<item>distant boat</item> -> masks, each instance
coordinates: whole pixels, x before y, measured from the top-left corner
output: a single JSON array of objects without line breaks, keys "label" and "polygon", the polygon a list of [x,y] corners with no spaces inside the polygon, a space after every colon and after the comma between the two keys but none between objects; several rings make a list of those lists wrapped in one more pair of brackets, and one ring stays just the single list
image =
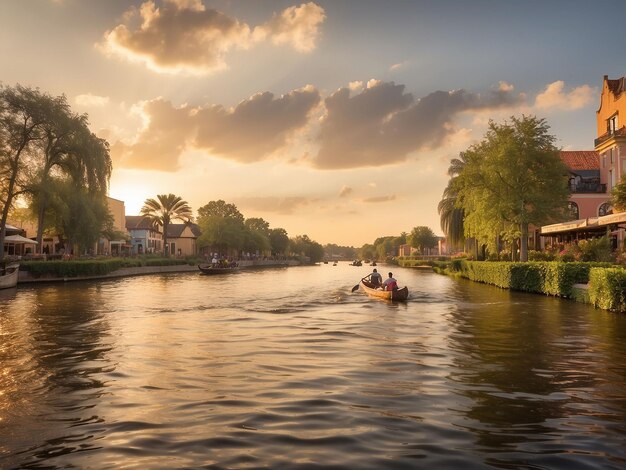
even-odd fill
[{"label": "distant boat", "polygon": [[361,288],[367,295],[388,300],[397,301],[406,301],[408,297],[408,289],[406,286],[400,289],[388,291],[384,290],[375,289],[369,282],[362,280],[359,284]]},{"label": "distant boat", "polygon": [[355,260],[352,262],[352,266],[362,266],[362,262],[359,260]]},{"label": "distant boat", "polygon": [[240,271],[238,266],[221,267],[209,265],[198,265],[198,267],[203,274],[212,275],[224,274],[231,273]]},{"label": "distant boat", "polygon": [[0,270],[0,289],[16,287],[18,281],[19,271],[19,264],[16,263],[8,265],[6,268]]}]

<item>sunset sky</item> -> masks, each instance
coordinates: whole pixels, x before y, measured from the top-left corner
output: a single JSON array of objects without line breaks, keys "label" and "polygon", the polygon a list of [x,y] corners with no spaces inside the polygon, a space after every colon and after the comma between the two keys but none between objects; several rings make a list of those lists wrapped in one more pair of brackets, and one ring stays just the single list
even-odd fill
[{"label": "sunset sky", "polygon": [[360,246],[380,236],[395,235],[424,224],[441,234],[437,206],[448,180],[448,161],[484,135],[489,118],[500,122],[513,115],[531,114],[546,118],[561,149],[592,150],[596,127],[595,118],[603,75],[616,78],[626,75],[623,35],[626,1],[469,1],[291,1],[183,0],[0,0],[0,82],[8,87],[20,83],[56,95],[65,94],[75,112],[88,113],[92,130],[109,141],[114,167],[109,196],[125,201],[127,215],[137,215],[145,198],[171,192],[187,200],[194,210],[214,199],[236,204],[245,217],[261,217],[293,236],[305,234],[318,242]]}]

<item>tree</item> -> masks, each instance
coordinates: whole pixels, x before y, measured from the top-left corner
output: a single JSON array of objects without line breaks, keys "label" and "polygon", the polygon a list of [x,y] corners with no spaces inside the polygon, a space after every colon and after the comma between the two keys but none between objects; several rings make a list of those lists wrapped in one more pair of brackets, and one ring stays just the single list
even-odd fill
[{"label": "tree", "polygon": [[204,217],[214,216],[235,219],[244,224],[244,216],[242,215],[234,204],[229,204],[222,200],[215,201],[211,201],[205,205],[198,209],[198,219],[199,223]]},{"label": "tree", "polygon": [[289,246],[289,238],[287,233],[285,229],[281,228],[275,228],[270,230],[269,238],[270,242],[271,250],[273,255],[284,254]]},{"label": "tree", "polygon": [[376,251],[374,245],[370,244],[364,244],[358,251],[359,255],[361,259],[372,259],[375,257]]},{"label": "tree", "polygon": [[623,175],[620,181],[616,186],[614,186],[611,192],[611,200],[610,202],[617,212],[626,211],[626,179]]},{"label": "tree", "polygon": [[163,254],[170,254],[167,251],[168,242],[167,233],[170,222],[177,219],[189,223],[192,219],[192,211],[187,202],[180,197],[170,193],[166,195],[158,195],[156,200],[151,198],[146,200],[141,210],[141,215],[146,219],[150,220],[154,224],[163,226],[163,239],[164,243],[163,250]]},{"label": "tree", "polygon": [[268,222],[261,218],[249,218],[244,221],[245,233],[244,249],[249,252],[266,252],[271,250],[271,244],[269,239],[270,231]]},{"label": "tree", "polygon": [[434,233],[433,230],[426,226],[419,226],[413,228],[409,237],[410,243],[412,247],[417,248],[420,252],[420,254],[424,254],[424,250],[427,248],[434,248],[437,244],[437,238]]},{"label": "tree", "polygon": [[93,192],[76,185],[69,177],[53,177],[46,183],[49,190],[45,195],[37,192],[33,197],[33,202],[30,208],[32,213],[41,205],[37,198],[46,197],[45,211],[43,219],[45,223],[44,229],[54,231],[65,244],[67,252],[82,253],[95,245],[100,237],[113,232],[113,217],[109,211],[105,196],[97,192]]},{"label": "tree", "polygon": [[246,232],[244,222],[244,217],[234,204],[229,204],[222,200],[211,201],[198,210],[198,224],[202,230],[202,234],[198,239],[198,246],[203,247],[213,247],[223,253],[233,250],[238,250],[242,248],[246,241]]},{"label": "tree", "polygon": [[290,250],[294,253],[306,256],[310,259],[310,262],[315,263],[321,261],[324,255],[324,250],[322,245],[312,240],[306,235],[300,235],[290,240],[289,244],[290,246]]},{"label": "tree", "polygon": [[0,88],[0,202],[3,206],[0,218],[0,261],[4,256],[4,241],[6,233],[5,229],[8,215],[16,198],[23,193],[32,180],[32,169],[35,165],[35,158],[31,152],[42,135],[42,127],[47,118],[47,110],[53,100],[50,96],[35,90],[18,85],[14,87]]},{"label": "tree", "polygon": [[48,118],[42,126],[42,135],[36,146],[38,167],[36,178],[28,189],[30,195],[40,193],[39,206],[37,210],[37,241],[41,247],[46,205],[49,198],[44,196],[49,193],[48,182],[53,175],[59,176],[65,175],[72,179],[74,185],[103,196],[106,195],[108,184],[112,170],[112,166],[107,143],[90,132],[86,115],[79,115],[72,113],[64,95],[53,99],[47,110]]},{"label": "tree", "polygon": [[444,190],[442,199],[438,205],[438,210],[440,217],[440,226],[448,242],[451,247],[460,247],[464,241],[464,219],[465,217],[464,210],[458,206],[458,190],[454,180],[461,174],[465,167],[464,153],[460,153],[460,158],[453,159],[448,170],[448,174],[451,178],[447,186]]},{"label": "tree", "polygon": [[466,236],[474,236],[483,240],[494,240],[499,234],[509,241],[520,240],[520,259],[525,262],[528,257],[528,228],[530,224],[538,226],[554,220],[562,220],[566,211],[569,194],[567,187],[567,168],[560,158],[558,150],[554,145],[555,137],[548,133],[549,127],[545,120],[530,116],[519,118],[512,117],[510,123],[498,124],[491,121],[483,141],[472,146],[463,153],[464,166],[454,181],[454,188],[458,197],[456,206],[464,210],[464,228]]},{"label": "tree", "polygon": [[270,230],[268,222],[261,218],[249,218],[245,219],[244,226],[249,230],[259,232],[269,237]]}]

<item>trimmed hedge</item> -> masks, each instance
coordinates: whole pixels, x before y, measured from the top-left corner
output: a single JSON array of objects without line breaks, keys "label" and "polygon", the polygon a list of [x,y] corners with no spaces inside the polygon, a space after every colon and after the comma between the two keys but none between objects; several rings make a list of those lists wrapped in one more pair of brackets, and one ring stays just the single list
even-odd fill
[{"label": "trimmed hedge", "polygon": [[449,264],[449,270],[453,272],[459,272],[462,276],[474,281],[490,284],[503,288],[570,298],[572,294],[572,288],[575,283],[588,283],[590,269],[597,267],[609,267],[610,263],[591,263],[575,262],[571,263],[555,262],[491,262],[455,260]]},{"label": "trimmed hedge", "polygon": [[597,268],[591,268],[589,275],[589,299],[592,304],[597,307],[608,310],[626,312],[626,270],[619,268],[609,268],[605,269]]},{"label": "trimmed hedge", "polygon": [[153,266],[182,265],[189,264],[189,260],[185,260],[169,258],[111,258],[109,259],[83,260],[55,261],[30,261],[22,262],[20,266],[21,270],[29,271],[33,277],[69,278],[73,277],[94,276],[105,275],[120,269],[130,267]]}]

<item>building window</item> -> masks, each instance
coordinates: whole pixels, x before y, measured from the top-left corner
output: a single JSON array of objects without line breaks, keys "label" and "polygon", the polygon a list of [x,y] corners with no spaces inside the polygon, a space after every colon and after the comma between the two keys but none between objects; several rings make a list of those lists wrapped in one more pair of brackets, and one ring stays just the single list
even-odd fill
[{"label": "building window", "polygon": [[580,219],[579,218],[579,209],[578,205],[574,202],[569,202],[568,204],[568,208],[570,213],[571,219],[576,220]]},{"label": "building window", "polygon": [[615,114],[607,120],[607,130],[609,134],[614,134],[618,129],[618,118],[617,114]]},{"label": "building window", "polygon": [[609,148],[610,162],[612,165],[614,162],[614,150],[612,147],[610,150]]},{"label": "building window", "polygon": [[598,216],[603,216],[608,215],[613,213],[612,208],[610,204],[608,203],[604,203],[599,207],[598,212]]}]

